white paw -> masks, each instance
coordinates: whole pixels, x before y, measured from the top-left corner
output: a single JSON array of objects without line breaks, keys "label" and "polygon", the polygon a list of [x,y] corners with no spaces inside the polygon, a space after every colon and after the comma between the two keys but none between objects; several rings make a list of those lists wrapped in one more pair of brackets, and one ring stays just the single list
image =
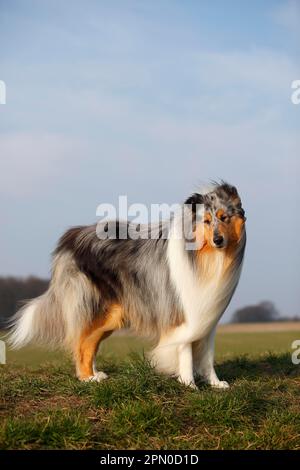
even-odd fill
[{"label": "white paw", "polygon": [[198,389],[197,385],[193,382],[192,382],[189,384],[188,385],[191,389],[198,390]]},{"label": "white paw", "polygon": [[179,382],[187,387],[191,388],[195,390],[198,390],[198,388],[193,379],[192,381],[191,381],[183,379],[184,378],[179,377],[178,380]]},{"label": "white paw", "polygon": [[217,381],[219,382],[214,382],[210,383],[211,386],[215,388],[222,389],[228,389],[230,387],[228,383],[229,382],[223,381]]},{"label": "white paw", "polygon": [[99,371],[101,372],[96,372],[95,375],[88,377],[82,380],[85,382],[100,382],[108,378],[108,375],[106,373]]}]

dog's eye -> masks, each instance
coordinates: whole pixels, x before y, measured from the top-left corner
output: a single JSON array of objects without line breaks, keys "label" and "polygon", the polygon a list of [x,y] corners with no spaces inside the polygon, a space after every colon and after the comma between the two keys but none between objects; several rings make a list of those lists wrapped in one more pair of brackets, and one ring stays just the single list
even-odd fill
[{"label": "dog's eye", "polygon": [[210,225],[210,220],[209,219],[205,219],[204,222],[205,224]]},{"label": "dog's eye", "polygon": [[220,218],[220,219],[222,222],[226,222],[228,220],[228,216],[226,215],[222,215]]}]

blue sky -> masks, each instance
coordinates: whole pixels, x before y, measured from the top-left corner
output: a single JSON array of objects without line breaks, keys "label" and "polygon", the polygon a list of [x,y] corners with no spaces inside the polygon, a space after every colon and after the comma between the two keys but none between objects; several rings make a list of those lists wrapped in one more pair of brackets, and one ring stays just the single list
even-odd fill
[{"label": "blue sky", "polygon": [[299,201],[300,106],[291,104],[291,81],[300,78],[300,0],[232,1],[55,1],[0,1],[0,77],[7,85],[7,105],[0,105],[0,204],[1,218],[0,241],[0,274],[48,276],[51,252],[58,237],[69,226],[96,221],[96,206],[102,202],[116,203],[119,194],[127,194],[129,202],[181,202],[199,183],[223,177],[239,187],[247,213],[248,245],[241,283],[225,318],[237,307],[267,299],[274,301],[284,315],[299,314],[299,241],[300,225],[297,216]]}]

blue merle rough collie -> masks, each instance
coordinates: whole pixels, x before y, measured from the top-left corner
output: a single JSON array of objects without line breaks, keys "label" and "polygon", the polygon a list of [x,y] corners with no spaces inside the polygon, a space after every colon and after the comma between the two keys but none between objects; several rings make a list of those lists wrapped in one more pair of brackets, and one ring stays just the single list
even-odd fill
[{"label": "blue merle rough collie", "polygon": [[[141,335],[155,338],[155,345],[150,354],[151,363],[160,371],[177,377],[180,382],[195,388],[195,375],[199,374],[203,380],[214,387],[228,388],[227,382],[219,380],[214,369],[214,340],[216,325],[231,299],[240,276],[246,240],[244,211],[236,188],[226,183],[215,184],[205,193],[195,193],[186,200],[183,212],[174,216],[167,225],[163,223],[159,228],[157,237],[133,239],[117,236],[125,225],[118,221],[116,239],[98,239],[95,225],[71,228],[62,236],[54,253],[52,276],[48,292],[29,302],[14,316],[10,338],[11,345],[17,349],[32,341],[38,343],[65,347],[73,352],[78,378],[84,381],[101,381],[107,377],[105,373],[96,371],[95,358],[100,342],[116,330],[126,327]],[[197,249],[186,250],[186,240],[177,234],[183,219],[191,215],[193,233],[195,237],[199,235],[202,241]],[[202,217],[196,217],[200,206]]]}]

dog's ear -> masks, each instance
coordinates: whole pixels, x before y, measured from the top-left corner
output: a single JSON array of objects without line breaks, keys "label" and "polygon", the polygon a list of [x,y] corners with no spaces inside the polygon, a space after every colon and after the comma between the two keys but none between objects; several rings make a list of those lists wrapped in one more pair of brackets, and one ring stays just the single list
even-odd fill
[{"label": "dog's ear", "polygon": [[234,215],[232,219],[232,223],[234,235],[235,240],[238,241],[240,240],[244,227],[246,219],[245,217],[240,217],[242,216]]},{"label": "dog's ear", "polygon": [[241,207],[239,207],[236,212],[237,216],[244,220],[245,221],[246,221],[245,212],[243,208]]},{"label": "dog's ear", "polygon": [[217,193],[219,193],[221,197],[223,196],[224,198],[224,193],[228,198],[235,199],[239,199],[239,197],[238,192],[236,187],[222,180],[221,184],[217,187]]},{"label": "dog's ear", "polygon": [[197,206],[197,205],[204,204],[204,196],[198,193],[195,193],[188,198],[187,199],[184,204],[187,205],[191,205],[191,208],[193,212],[196,212]]},{"label": "dog's ear", "polygon": [[231,185],[227,185],[228,189],[228,193],[230,197],[234,198],[239,197],[238,194],[237,188],[236,187]]}]

